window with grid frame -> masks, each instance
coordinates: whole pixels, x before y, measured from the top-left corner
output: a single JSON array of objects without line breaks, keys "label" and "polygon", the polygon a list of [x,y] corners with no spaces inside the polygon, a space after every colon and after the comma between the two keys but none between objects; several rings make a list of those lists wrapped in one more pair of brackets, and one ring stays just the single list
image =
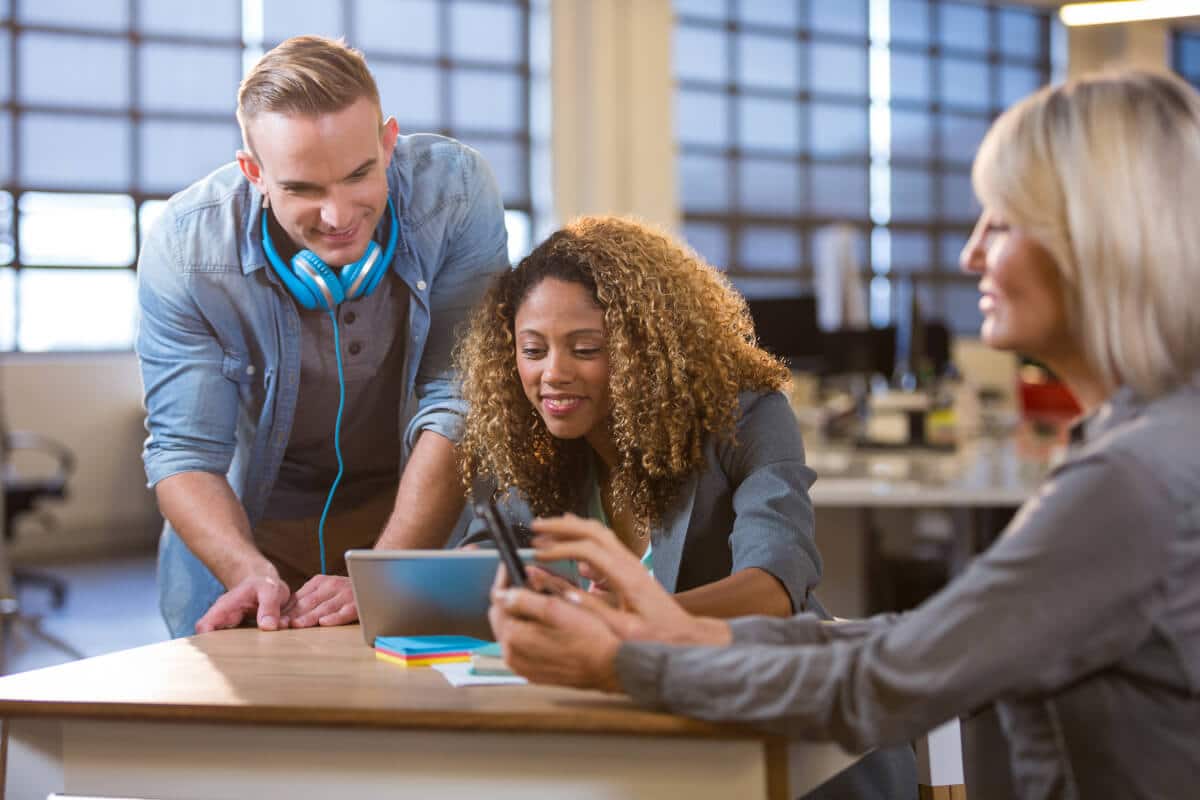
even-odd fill
[{"label": "window with grid frame", "polygon": [[119,350],[131,348],[136,317],[135,272],[139,243],[167,197],[231,159],[242,142],[234,114],[237,88],[244,71],[266,49],[300,32],[341,37],[364,53],[379,85],[384,112],[396,116],[403,132],[432,131],[460,139],[481,151],[495,172],[507,207],[512,256],[528,249],[530,225],[530,3],[526,0],[211,0],[201,4],[183,0],[0,0],[0,239],[0,352]]},{"label": "window with grid frame", "polygon": [[926,316],[943,318],[956,332],[977,333],[980,319],[972,280],[957,271],[957,255],[978,212],[970,186],[970,163],[979,140],[998,111],[1050,80],[1050,11],[1021,6],[926,0],[675,0],[676,24],[674,59],[679,170],[685,237],[749,295],[792,295],[811,291],[818,230],[832,223],[848,223],[858,234],[859,261],[870,284],[873,322],[888,323],[910,289],[915,290]]},{"label": "window with grid frame", "polygon": [[812,231],[824,222],[847,221],[866,231],[869,221],[868,197],[869,165],[868,113],[869,105],[867,0],[815,0],[808,2],[749,0],[677,0],[673,60],[676,83],[676,133],[679,149],[678,171],[685,237],[711,261],[726,268],[744,290],[802,291],[812,283]]},{"label": "window with grid frame", "polygon": [[1186,28],[1173,31],[1172,36],[1172,67],[1178,74],[1198,89],[1200,89],[1200,28]]}]

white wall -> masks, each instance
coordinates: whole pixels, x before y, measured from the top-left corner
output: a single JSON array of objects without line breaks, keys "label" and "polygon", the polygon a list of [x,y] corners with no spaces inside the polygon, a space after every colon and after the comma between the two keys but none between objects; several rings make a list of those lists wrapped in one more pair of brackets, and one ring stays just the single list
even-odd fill
[{"label": "white wall", "polygon": [[[18,559],[84,555],[151,546],[161,524],[151,493],[147,490],[140,455],[144,432],[140,379],[133,353],[7,356],[0,361],[0,385],[8,427],[13,430],[27,430],[51,436],[70,448],[76,456],[76,470],[68,484],[69,498],[64,502],[50,501],[41,506],[55,522],[51,530],[43,532],[36,514],[27,516],[18,528],[11,555]],[[16,465],[25,472],[45,471],[50,465],[44,458],[23,457]]]},{"label": "white wall", "polygon": [[676,182],[673,116],[673,83],[670,52],[673,24],[670,0],[556,0],[552,6],[552,118],[554,201],[558,219],[566,221],[583,214],[626,214],[672,229],[678,226],[679,210]]},{"label": "white wall", "polygon": [[1170,25],[1164,21],[1148,21],[1121,25],[1105,25],[1074,27],[1068,29],[1068,76],[1076,77],[1089,72],[1116,67],[1136,67],[1155,70],[1170,69]]}]

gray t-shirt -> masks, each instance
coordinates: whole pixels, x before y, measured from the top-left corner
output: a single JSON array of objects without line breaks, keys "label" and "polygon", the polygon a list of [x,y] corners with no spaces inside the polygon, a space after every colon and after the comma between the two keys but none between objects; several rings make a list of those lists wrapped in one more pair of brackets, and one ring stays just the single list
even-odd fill
[{"label": "gray t-shirt", "polygon": [[[340,304],[336,310],[345,383],[345,403],[342,417],[341,446],[345,471],[330,512],[350,509],[383,492],[395,492],[400,472],[401,442],[400,415],[409,292],[403,282],[389,272],[370,295]],[[302,343],[300,384],[296,412],[284,457],[264,515],[264,520],[319,517],[338,469],[333,440],[339,393],[332,320],[328,312],[300,309]]]},{"label": "gray t-shirt", "polygon": [[1010,743],[1014,779],[1022,798],[1174,798],[1194,795],[1200,768],[1200,378],[1151,402],[1141,402],[1125,387],[1078,429],[1067,458],[1023,507],[998,542],[941,592],[905,615],[838,624],[805,613],[788,619],[747,618],[733,622],[734,645],[727,648],[690,648],[651,643],[623,643],[615,663],[622,686],[639,703],[707,719],[746,721],[802,738],[829,738],[857,750],[914,739],[951,718],[994,703]]}]

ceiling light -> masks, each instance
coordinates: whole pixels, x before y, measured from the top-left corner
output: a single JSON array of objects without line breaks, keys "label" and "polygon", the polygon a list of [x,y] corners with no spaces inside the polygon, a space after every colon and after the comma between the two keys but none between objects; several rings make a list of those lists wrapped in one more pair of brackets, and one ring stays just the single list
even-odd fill
[{"label": "ceiling light", "polygon": [[1066,26],[1080,26],[1129,22],[1200,15],[1200,0],[1112,0],[1108,2],[1089,2],[1064,5],[1060,10],[1060,18]]}]

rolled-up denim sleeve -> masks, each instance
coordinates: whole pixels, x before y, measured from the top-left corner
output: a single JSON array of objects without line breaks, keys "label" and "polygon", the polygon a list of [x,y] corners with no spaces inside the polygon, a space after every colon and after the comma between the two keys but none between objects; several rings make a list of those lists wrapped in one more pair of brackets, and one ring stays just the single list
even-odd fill
[{"label": "rolled-up denim sleeve", "polygon": [[820,580],[821,564],[814,537],[814,514],[808,491],[815,479],[815,473],[806,464],[798,425],[785,397],[774,391],[760,397],[744,408],[734,443],[727,444],[722,460],[726,463],[730,480],[735,486],[733,501],[736,518],[729,540],[734,572],[752,568],[762,569],[780,581],[788,592],[794,612],[804,610],[809,590]]},{"label": "rolled-up denim sleeve", "polygon": [[447,227],[450,238],[444,260],[433,283],[430,296],[430,326],[428,340],[417,371],[414,393],[417,401],[416,412],[407,426],[404,437],[406,451],[410,452],[421,432],[431,430],[455,442],[460,438],[465,411],[458,379],[453,369],[452,356],[459,332],[497,273],[509,268],[504,210],[499,190],[490,168],[476,151],[464,147],[461,171],[456,179],[462,181],[465,200],[460,206],[459,219]]},{"label": "rolled-up denim sleeve", "polygon": [[169,210],[145,239],[138,263],[138,297],[140,313],[135,343],[143,383],[148,435],[142,453],[149,487],[172,475],[192,471],[226,474],[234,454],[238,396],[236,384],[223,373],[234,367],[197,305],[181,265],[180,244],[173,217]]}]

